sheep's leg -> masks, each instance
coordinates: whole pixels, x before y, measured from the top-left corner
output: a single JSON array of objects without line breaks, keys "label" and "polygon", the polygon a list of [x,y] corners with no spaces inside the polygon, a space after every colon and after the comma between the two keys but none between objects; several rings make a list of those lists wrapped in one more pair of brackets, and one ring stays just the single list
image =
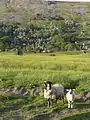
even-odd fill
[{"label": "sheep's leg", "polygon": [[57,102],[58,98],[54,99],[56,100],[52,100],[57,104]]},{"label": "sheep's leg", "polygon": [[53,98],[51,101],[51,105],[53,105]]},{"label": "sheep's leg", "polygon": [[71,103],[71,108],[73,108],[73,100]]},{"label": "sheep's leg", "polygon": [[64,96],[62,96],[63,104],[64,102]]},{"label": "sheep's leg", "polygon": [[69,100],[68,103],[68,108],[71,108],[71,104]]},{"label": "sheep's leg", "polygon": [[71,104],[71,108],[73,108],[73,104]]},{"label": "sheep's leg", "polygon": [[50,99],[48,99],[48,107],[50,107]]}]

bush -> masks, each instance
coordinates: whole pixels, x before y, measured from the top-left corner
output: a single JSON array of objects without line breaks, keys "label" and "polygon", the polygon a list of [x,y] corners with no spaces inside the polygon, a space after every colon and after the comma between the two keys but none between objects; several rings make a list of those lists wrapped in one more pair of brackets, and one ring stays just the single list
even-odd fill
[{"label": "bush", "polygon": [[20,48],[18,48],[17,51],[17,55],[22,55],[23,54],[23,50]]}]

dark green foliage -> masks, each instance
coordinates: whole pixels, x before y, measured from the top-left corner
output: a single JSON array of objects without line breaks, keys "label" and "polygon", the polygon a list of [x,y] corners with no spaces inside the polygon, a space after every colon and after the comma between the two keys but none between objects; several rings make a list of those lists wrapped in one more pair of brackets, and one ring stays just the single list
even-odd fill
[{"label": "dark green foliage", "polygon": [[69,88],[74,89],[78,86],[79,86],[79,80],[74,80],[76,81],[71,80],[67,80],[66,82],[65,80],[65,86],[64,84],[65,89],[71,89]]},{"label": "dark green foliage", "polygon": [[17,48],[17,55],[22,55],[23,53],[22,49],[20,48],[21,47]]},{"label": "dark green foliage", "polygon": [[[11,23],[13,24],[7,23],[1,23],[0,26],[0,38],[1,46],[0,46],[2,51],[5,51],[6,49],[10,50],[14,48],[18,48],[18,53],[16,54],[21,55],[23,53],[22,50],[24,50],[24,52],[39,52],[46,51],[46,52],[51,51],[63,51],[78,50],[83,49],[83,45],[82,43],[80,44],[75,44],[75,42],[79,42],[80,38],[80,33],[81,35],[82,28],[81,24],[76,21],[72,20],[64,20],[62,21],[42,21],[36,22],[38,21],[32,21],[30,24],[30,25],[22,27],[22,25],[18,23]],[[80,47],[81,45],[82,47]]]},{"label": "dark green foliage", "polygon": [[8,36],[4,36],[0,38],[0,47],[1,51],[6,51],[4,50],[8,49],[8,43],[9,37]]}]

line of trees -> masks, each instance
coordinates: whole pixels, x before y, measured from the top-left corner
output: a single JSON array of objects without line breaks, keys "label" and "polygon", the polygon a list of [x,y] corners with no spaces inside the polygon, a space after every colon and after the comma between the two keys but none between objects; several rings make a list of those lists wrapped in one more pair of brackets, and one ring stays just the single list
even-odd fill
[{"label": "line of trees", "polygon": [[[83,32],[83,28],[81,24],[76,22],[77,21],[69,20],[63,20],[59,21],[55,20],[51,21],[37,21],[33,20],[30,24],[26,26],[22,26],[22,24],[16,22],[12,23],[0,23],[0,50],[3,51],[16,50],[16,49],[20,51],[21,54],[22,52],[22,50],[26,52],[38,52],[47,51],[45,52],[52,51],[63,51],[79,49],[81,48],[76,44],[75,43],[79,41],[80,37],[82,37],[81,34]],[[84,34],[83,36],[85,36]]]}]

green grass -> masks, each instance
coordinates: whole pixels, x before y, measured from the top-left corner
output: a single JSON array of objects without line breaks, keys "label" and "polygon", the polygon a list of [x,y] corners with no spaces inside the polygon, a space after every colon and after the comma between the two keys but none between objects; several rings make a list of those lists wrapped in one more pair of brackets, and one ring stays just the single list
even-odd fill
[{"label": "green grass", "polygon": [[90,112],[87,113],[83,113],[78,115],[73,115],[75,116],[68,117],[64,119],[61,120],[90,120]]},{"label": "green grass", "polygon": [[[49,56],[49,52],[48,54],[25,54],[21,56],[19,56],[14,53],[10,53],[6,52],[8,53],[0,53],[0,88],[5,88],[24,87],[30,90],[33,86],[39,86],[43,87],[44,80],[45,81],[49,80],[54,83],[58,83],[63,84],[65,88],[76,88],[75,93],[79,93],[83,91],[83,89],[86,89],[90,91],[90,53],[85,54],[77,52],[71,53],[72,52],[64,53],[56,53],[55,52],[56,56]],[[17,110],[19,109],[21,110],[19,115],[23,114],[25,118],[29,115],[33,116],[38,114],[49,113],[53,111],[67,110],[66,107],[66,103],[64,106],[61,101],[58,101],[58,103],[53,105],[53,107],[47,108],[46,100],[42,97],[37,96],[37,97],[28,96],[27,98],[22,98],[14,96],[10,94],[5,93],[1,94],[0,92],[0,111],[1,116],[5,115],[6,116],[10,116],[10,115],[14,116],[17,115]],[[84,115],[83,119],[87,120],[87,117],[89,117],[89,114],[84,112],[85,113],[81,113],[79,110],[78,112],[74,114],[70,117],[70,115],[66,116],[62,119],[65,120],[70,120],[81,119]],[[83,109],[83,108],[88,109],[90,108],[89,105],[80,104],[76,104],[76,108]],[[73,115],[75,116],[73,119]]]},{"label": "green grass", "polygon": [[[89,53],[85,54],[79,53],[81,54],[61,53],[56,53],[55,52],[56,56],[49,56],[49,54],[26,54],[22,56],[19,56],[12,53],[0,53],[0,83],[1,81],[0,88],[6,87],[5,88],[11,87],[15,87],[15,86],[19,87],[20,86],[28,88],[32,87],[32,86],[37,84],[38,85],[43,84],[43,82],[49,80],[55,83],[57,82],[62,84],[66,87],[77,87],[77,91],[79,92],[83,90],[81,89],[86,89],[90,90],[90,86],[89,88],[90,82],[89,83],[90,77],[90,73],[89,75],[90,67],[90,55]],[[72,86],[71,84],[72,82]],[[84,83],[84,87],[83,85]]]}]

